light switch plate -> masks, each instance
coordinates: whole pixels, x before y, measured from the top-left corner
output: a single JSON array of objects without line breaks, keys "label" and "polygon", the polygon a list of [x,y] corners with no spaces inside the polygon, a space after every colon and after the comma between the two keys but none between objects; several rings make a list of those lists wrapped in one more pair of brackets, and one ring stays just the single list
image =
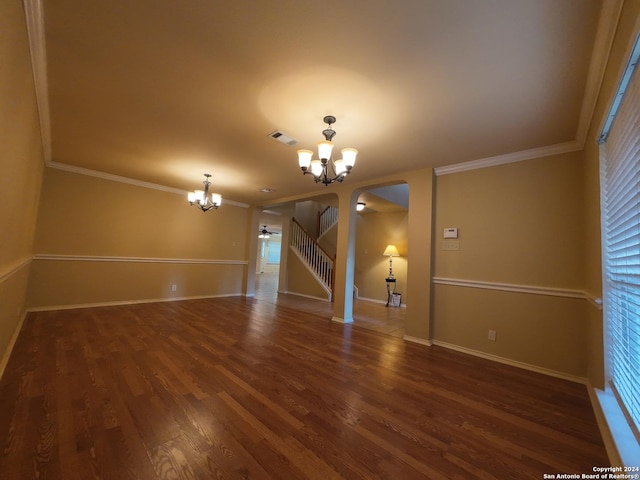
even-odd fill
[{"label": "light switch plate", "polygon": [[459,240],[455,239],[451,239],[447,240],[444,240],[442,244],[442,250],[453,251],[457,251],[460,249],[459,244]]}]

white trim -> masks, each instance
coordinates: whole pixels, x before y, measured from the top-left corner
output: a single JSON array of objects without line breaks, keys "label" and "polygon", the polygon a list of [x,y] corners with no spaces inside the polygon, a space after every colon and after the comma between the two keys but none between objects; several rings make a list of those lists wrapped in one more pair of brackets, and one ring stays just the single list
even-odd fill
[{"label": "white trim", "polygon": [[278,293],[281,294],[294,295],[302,297],[326,302],[330,302],[330,298],[323,298],[321,297],[304,294],[288,291],[282,291],[278,290]]},{"label": "white trim", "polygon": [[[367,297],[356,297],[358,298],[354,298],[359,301],[364,301],[379,304],[386,305],[387,301],[383,300],[375,299]],[[406,303],[401,303],[399,307],[397,306],[393,306],[393,308],[406,308]],[[389,308],[393,305],[389,304]]]},{"label": "white trim", "polygon": [[38,254],[33,257],[34,260],[63,261],[75,261],[98,262],[111,262],[152,263],[163,263],[186,264],[212,264],[235,265],[244,265],[248,264],[248,260],[224,260],[202,259],[161,258],[134,257],[98,256],[65,255],[51,254]]},{"label": "white trim", "polygon": [[435,168],[433,173],[437,176],[479,169],[506,164],[554,155],[562,154],[581,150],[582,146],[574,140],[568,142],[536,148],[528,150],[475,160]]},{"label": "white trim", "polygon": [[364,301],[379,304],[385,305],[386,304],[386,300],[372,299],[374,298],[364,297],[359,296],[356,298],[355,299],[359,301]]},{"label": "white trim", "polygon": [[[131,185],[146,188],[157,190],[180,195],[185,196],[190,193],[185,190],[175,188],[130,178],[89,169],[53,161],[47,163],[48,167],[81,175],[90,176],[102,179]],[[243,208],[249,208],[248,204],[227,199],[223,197],[223,201],[222,206],[227,205],[231,205]]]},{"label": "white trim", "polygon": [[425,346],[427,346],[431,347],[433,344],[433,342],[429,340],[424,339],[407,335],[403,335],[403,340]]},{"label": "white trim", "polygon": [[[540,295],[588,300],[589,298],[584,291],[551,287],[546,287],[526,285],[503,283],[490,282],[471,280],[437,277],[433,277],[431,281],[435,284],[449,285],[463,287],[513,292]],[[595,306],[595,298],[593,302]]]},{"label": "white trim", "polygon": [[603,390],[597,389],[589,385],[588,389],[593,409],[611,464],[617,466],[638,467],[638,459],[640,459],[640,446],[612,390],[608,387]]},{"label": "white trim", "polygon": [[9,267],[6,271],[0,273],[0,283],[2,283],[12,276],[20,270],[31,263],[32,259],[31,257],[22,260]]},{"label": "white trim", "polygon": [[194,296],[174,297],[169,297],[152,299],[130,300],[103,302],[88,303],[68,305],[57,305],[27,308],[27,312],[53,311],[64,310],[87,308],[103,307],[140,304],[165,302],[184,301],[201,299],[231,297],[242,296],[241,292],[213,295]]},{"label": "white trim", "polygon": [[336,323],[347,324],[351,324],[354,322],[353,317],[345,318],[338,317],[336,316],[332,316],[331,321]]},{"label": "white trim", "polygon": [[535,372],[581,384],[588,385],[588,378],[580,377],[522,362],[468,348],[433,339],[432,343],[434,345],[482,358],[504,364]]},{"label": "white trim", "polygon": [[14,347],[23,325],[27,315],[26,310],[21,316],[10,340],[0,362],[0,380],[3,375]]},{"label": "white trim", "polygon": [[46,44],[45,40],[44,17],[42,2],[39,0],[23,0],[29,43],[37,106],[40,125],[43,154],[45,164],[49,163],[51,159],[51,138],[50,115],[48,88]]}]

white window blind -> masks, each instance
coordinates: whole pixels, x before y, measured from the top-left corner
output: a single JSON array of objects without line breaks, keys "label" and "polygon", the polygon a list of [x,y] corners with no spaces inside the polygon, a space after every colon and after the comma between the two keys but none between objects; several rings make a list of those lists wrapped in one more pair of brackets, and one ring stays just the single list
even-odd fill
[{"label": "white window blind", "polygon": [[615,103],[617,111],[612,113],[605,127],[608,131],[603,132],[601,151],[601,166],[604,290],[604,317],[606,333],[607,375],[631,421],[637,435],[640,430],[640,74],[634,67],[638,59],[638,48],[636,48],[621,84],[621,89]]}]

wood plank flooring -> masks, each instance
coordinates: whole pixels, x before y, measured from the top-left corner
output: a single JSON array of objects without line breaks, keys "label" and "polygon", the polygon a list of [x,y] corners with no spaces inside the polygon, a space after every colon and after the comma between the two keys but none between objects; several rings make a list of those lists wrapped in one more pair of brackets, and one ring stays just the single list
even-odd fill
[{"label": "wood plank flooring", "polygon": [[[404,319],[406,312],[406,308],[386,307],[384,303],[378,303],[370,301],[355,299],[353,306],[353,324],[356,326],[402,338],[405,334]],[[278,293],[278,273],[263,273],[256,275],[255,292],[255,298],[263,301],[287,306],[331,318],[333,314],[333,305],[327,301],[312,299],[295,295]],[[385,287],[384,282],[381,282],[381,292]]]},{"label": "wood plank flooring", "polygon": [[226,298],[29,313],[0,384],[0,479],[365,479],[542,479],[544,473],[585,473],[608,462],[584,386],[435,347],[424,347],[359,327],[332,323],[327,316],[253,298]]}]

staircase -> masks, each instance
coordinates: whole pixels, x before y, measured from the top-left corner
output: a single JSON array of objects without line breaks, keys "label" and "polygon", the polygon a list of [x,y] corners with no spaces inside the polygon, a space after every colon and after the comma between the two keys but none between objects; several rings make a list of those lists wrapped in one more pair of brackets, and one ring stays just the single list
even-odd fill
[{"label": "staircase", "polygon": [[325,289],[331,300],[333,299],[334,271],[334,267],[335,259],[322,249],[318,243],[294,218],[292,222],[292,226],[290,247],[306,265],[312,274]]},{"label": "staircase", "polygon": [[327,206],[323,211],[318,214],[318,238],[322,237],[329,229],[337,223],[338,219],[338,214],[339,210],[337,207]]}]

